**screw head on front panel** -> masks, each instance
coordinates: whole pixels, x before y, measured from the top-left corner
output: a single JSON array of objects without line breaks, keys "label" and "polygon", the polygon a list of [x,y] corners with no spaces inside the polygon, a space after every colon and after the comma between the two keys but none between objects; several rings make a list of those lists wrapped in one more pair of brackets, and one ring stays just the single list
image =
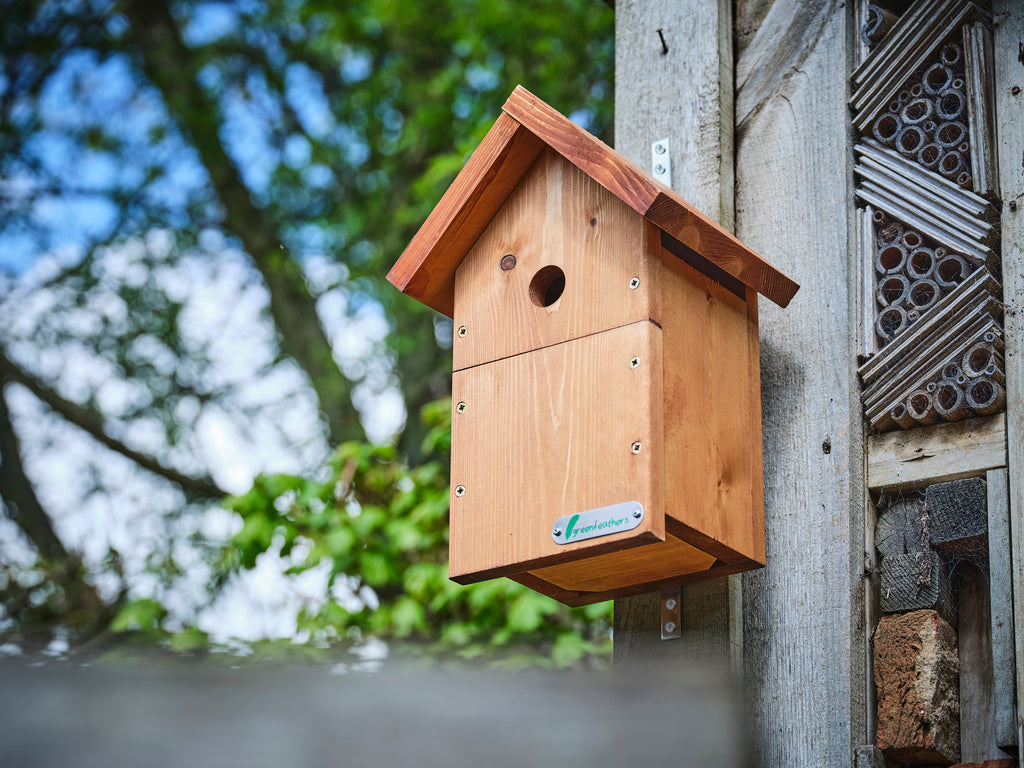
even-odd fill
[{"label": "screw head on front panel", "polygon": [[639,357],[635,356],[630,359],[629,368],[636,369],[639,365]]},{"label": "screw head on front panel", "polygon": [[461,401],[457,403],[456,409],[457,413],[461,414],[465,412],[467,407],[465,401]]},{"label": "screw head on front panel", "polygon": [[632,277],[629,282],[629,289],[634,290],[639,286],[640,282],[639,277]]},{"label": "screw head on front panel", "polygon": [[464,495],[465,491],[465,487],[461,485],[457,485],[455,489],[455,493],[456,497],[460,497],[460,498]]},{"label": "screw head on front panel", "polygon": [[641,450],[642,445],[640,441],[636,441],[631,445],[631,450],[633,454],[639,454]]},{"label": "screw head on front panel", "polygon": [[467,334],[468,331],[466,326],[463,325],[458,328],[457,334],[460,338],[464,338]]},{"label": "screw head on front panel", "polygon": [[642,511],[640,510],[635,510],[632,514],[635,519],[640,519],[642,516]]}]

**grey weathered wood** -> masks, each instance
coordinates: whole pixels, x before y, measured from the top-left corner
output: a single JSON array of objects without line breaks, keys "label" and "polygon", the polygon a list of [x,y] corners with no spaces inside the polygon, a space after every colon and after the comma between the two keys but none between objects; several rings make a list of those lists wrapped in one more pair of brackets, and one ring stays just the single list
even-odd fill
[{"label": "grey weathered wood", "polygon": [[884,754],[877,747],[872,744],[857,747],[855,751],[854,764],[854,768],[885,768],[885,763]]},{"label": "grey weathered wood", "polygon": [[866,743],[865,635],[860,600],[864,560],[863,429],[855,385],[859,293],[854,275],[861,267],[855,245],[847,101],[852,14],[843,2],[776,2],[737,63],[736,226],[738,237],[801,283],[802,289],[785,312],[761,305],[761,349],[766,501],[767,567],[744,575],[744,683],[753,713],[753,741],[759,765],[851,765],[855,746]]},{"label": "grey weathered wood", "polygon": [[884,557],[921,552],[925,546],[922,537],[922,519],[925,505],[916,493],[908,496],[901,496],[891,499],[878,514],[875,530],[875,545],[880,555]]},{"label": "grey weathered wood", "polygon": [[992,666],[994,671],[993,684],[995,742],[1001,747],[1015,744],[1017,735],[1014,720],[1014,665],[1013,610],[1011,576],[1011,555],[1009,521],[1009,494],[1007,469],[988,471],[987,477],[989,542],[989,605]]},{"label": "grey weathered wood", "polygon": [[[647,0],[619,0],[616,4],[616,79],[615,132],[616,150],[646,168],[650,163],[651,142],[669,137],[674,189],[699,209],[731,230],[734,223],[733,186],[733,111],[732,4],[727,0],[691,0],[675,3],[658,3]],[[658,595],[647,595],[616,600],[614,616],[615,664],[621,666],[656,663],[696,656],[715,660],[723,666],[737,666],[742,624],[730,606],[738,603],[740,583],[738,576],[683,588],[683,637],[679,640],[660,640]],[[669,50],[664,54],[659,29]]]},{"label": "grey weathered wood", "polygon": [[1007,466],[1006,451],[1005,415],[1000,415],[883,434],[867,440],[868,485],[875,490],[906,490],[934,483],[975,476],[988,470]]},{"label": "grey weathered wood", "polygon": [[926,489],[925,496],[930,518],[930,540],[935,547],[956,556],[974,558],[983,556],[987,547],[987,496],[985,480],[981,478],[969,478],[951,482],[932,484]]},{"label": "grey weathered wood", "polygon": [[1007,434],[1009,482],[1009,515],[1012,549],[1011,574],[1016,622],[1015,642],[1017,726],[1018,744],[1022,742],[1022,716],[1024,712],[1024,632],[1021,628],[1024,611],[1024,206],[1024,171],[1021,166],[1024,149],[1024,91],[1013,92],[1014,86],[1024,89],[1024,62],[1019,55],[1024,41],[1024,6],[1017,0],[996,0],[993,4],[994,20],[994,53],[996,77],[996,111],[998,118],[999,185],[1005,202],[1014,202],[1014,209],[1007,205],[1003,209],[1002,230],[1004,297],[1006,304],[1006,342]]},{"label": "grey weathered wood", "polygon": [[996,739],[993,679],[994,674],[991,647],[989,600],[985,574],[974,565],[962,565],[958,570],[958,629],[960,672],[960,704],[961,762],[981,762],[987,759],[1006,756],[1000,752]]},{"label": "grey weathered wood", "polygon": [[880,608],[883,613],[900,613],[922,609],[931,609],[937,611],[948,620],[953,619],[948,570],[943,559],[929,548],[919,552],[882,557],[879,569]]}]

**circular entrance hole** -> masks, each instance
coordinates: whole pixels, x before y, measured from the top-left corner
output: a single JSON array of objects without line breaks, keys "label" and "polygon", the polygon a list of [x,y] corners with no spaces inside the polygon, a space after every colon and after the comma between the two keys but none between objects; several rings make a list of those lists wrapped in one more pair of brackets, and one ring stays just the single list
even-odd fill
[{"label": "circular entrance hole", "polygon": [[558,266],[548,265],[539,270],[532,279],[529,288],[529,295],[531,300],[536,306],[545,307],[553,305],[561,296],[565,287],[565,274]]}]

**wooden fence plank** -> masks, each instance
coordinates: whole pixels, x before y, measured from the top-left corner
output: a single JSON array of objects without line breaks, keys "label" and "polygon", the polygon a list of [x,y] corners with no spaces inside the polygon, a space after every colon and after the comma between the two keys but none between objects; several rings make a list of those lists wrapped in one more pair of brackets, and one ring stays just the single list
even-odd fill
[{"label": "wooden fence plank", "polygon": [[1008,473],[1005,468],[987,472],[989,551],[989,590],[992,667],[994,671],[993,688],[995,741],[1000,748],[1015,743],[1017,735],[1014,720],[1014,636],[1009,517],[1009,498]]},{"label": "wooden fence plank", "polygon": [[1009,516],[1012,551],[1011,574],[1016,632],[1015,637],[1017,734],[1018,745],[1024,741],[1022,724],[1024,712],[1024,631],[1020,628],[1024,614],[1024,208],[1024,173],[1021,166],[1024,149],[1024,52],[1024,6],[1017,0],[997,0],[993,3],[998,127],[999,184],[1003,197],[1002,236],[1006,347],[1005,352],[1006,369],[1007,433],[1009,480]]},{"label": "wooden fence plank", "polygon": [[[616,4],[616,77],[615,134],[617,151],[644,168],[649,168],[652,142],[669,138],[673,189],[694,206],[727,229],[733,229],[733,141],[732,4],[730,0],[688,0],[676,3],[658,3],[647,0],[619,0]],[[656,664],[663,667],[677,661],[701,659],[723,667],[737,664],[741,623],[729,606],[738,603],[739,576],[684,587],[682,593],[682,636],[680,640],[661,641],[658,593],[616,600],[614,621],[615,661],[617,668]]]},{"label": "wooden fence plank", "polygon": [[758,765],[851,765],[855,747],[870,742],[866,728],[866,654],[861,581],[864,564],[863,424],[855,386],[860,260],[855,245],[847,81],[853,37],[847,4],[775,2],[754,38],[737,63],[740,119],[736,136],[737,236],[803,285],[786,311],[761,303],[761,346],[767,537],[767,568],[744,575],[744,682],[753,713],[753,741]]}]

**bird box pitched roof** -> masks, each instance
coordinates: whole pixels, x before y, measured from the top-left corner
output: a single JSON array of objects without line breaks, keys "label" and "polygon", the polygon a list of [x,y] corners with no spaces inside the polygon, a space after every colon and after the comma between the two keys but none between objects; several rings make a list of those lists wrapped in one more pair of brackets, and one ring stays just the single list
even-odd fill
[{"label": "bird box pitched roof", "polygon": [[519,85],[506,102],[499,117],[386,277],[400,291],[451,317],[454,311],[454,276],[456,269],[503,203],[544,148],[549,146],[657,227],[732,276],[784,308],[800,287],[680,196]]}]

